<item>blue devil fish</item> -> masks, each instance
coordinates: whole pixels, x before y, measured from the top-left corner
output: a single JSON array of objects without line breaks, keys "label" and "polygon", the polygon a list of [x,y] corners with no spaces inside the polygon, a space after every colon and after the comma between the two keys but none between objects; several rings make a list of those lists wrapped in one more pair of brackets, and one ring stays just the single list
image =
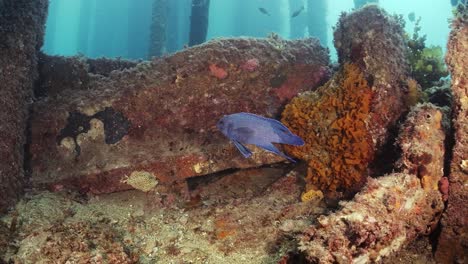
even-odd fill
[{"label": "blue devil fish", "polygon": [[231,140],[243,155],[243,156],[247,158],[251,156],[252,152],[242,144],[252,144],[283,157],[293,162],[296,162],[291,158],[280,151],[271,143],[279,143],[300,146],[304,145],[304,141],[299,137],[291,132],[288,128],[278,121],[276,120],[249,113],[244,113],[243,112],[224,116],[217,122],[217,128],[227,137]]}]

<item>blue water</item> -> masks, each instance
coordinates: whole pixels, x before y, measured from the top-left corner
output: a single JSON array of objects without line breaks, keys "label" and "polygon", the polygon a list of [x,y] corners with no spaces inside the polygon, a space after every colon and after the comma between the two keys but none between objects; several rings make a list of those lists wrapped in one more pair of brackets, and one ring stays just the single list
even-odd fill
[{"label": "blue water", "polygon": [[[45,44],[43,49],[46,53],[54,55],[71,55],[82,54],[89,57],[117,57],[137,59],[148,59],[148,54],[153,0],[51,0],[47,24]],[[266,37],[269,33],[274,32],[287,39],[293,39],[311,36],[319,37],[323,43],[329,47],[333,58],[335,54],[332,41],[332,33],[341,12],[350,11],[354,8],[353,0],[326,0],[324,23],[324,33],[320,37],[309,31],[312,11],[315,8],[307,5],[319,0],[211,0],[207,38],[247,36],[258,37]],[[421,33],[427,35],[427,44],[445,47],[449,31],[449,19],[452,15],[451,0],[380,0],[379,5],[391,14],[402,14],[407,21],[405,29],[412,34],[415,23],[408,20],[408,14],[414,12],[417,17],[421,17]],[[190,25],[191,0],[167,0],[168,4],[167,9],[166,38],[164,53],[170,53],[181,49],[187,45]],[[291,14],[303,5],[305,9],[296,17],[291,19]],[[269,12],[269,16],[259,11],[260,6]]]}]

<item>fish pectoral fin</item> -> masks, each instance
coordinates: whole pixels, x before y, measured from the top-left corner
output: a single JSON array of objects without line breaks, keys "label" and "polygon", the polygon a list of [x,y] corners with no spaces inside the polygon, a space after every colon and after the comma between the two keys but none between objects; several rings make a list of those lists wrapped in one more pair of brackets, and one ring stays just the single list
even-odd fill
[{"label": "fish pectoral fin", "polygon": [[232,129],[231,132],[231,136],[239,142],[247,142],[249,138],[253,137],[255,133],[256,132],[252,129],[248,127],[237,127],[239,128]]},{"label": "fish pectoral fin", "polygon": [[274,153],[289,160],[290,161],[295,163],[296,161],[282,152],[277,149],[272,143],[264,143],[266,144],[258,145],[257,146],[262,148],[266,150]]},{"label": "fish pectoral fin", "polygon": [[245,158],[249,158],[252,154],[252,152],[246,147],[239,142],[234,140],[232,141],[237,148],[242,154]]}]

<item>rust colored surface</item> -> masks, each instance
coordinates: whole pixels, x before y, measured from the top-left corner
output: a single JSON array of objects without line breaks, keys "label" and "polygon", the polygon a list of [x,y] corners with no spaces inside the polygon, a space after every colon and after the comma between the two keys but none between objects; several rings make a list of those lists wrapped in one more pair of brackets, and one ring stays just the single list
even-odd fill
[{"label": "rust colored surface", "polygon": [[[32,181],[35,186],[59,183],[98,193],[118,191],[130,187],[121,183],[123,177],[135,170],[152,172],[161,182],[170,183],[194,176],[207,174],[231,168],[246,168],[282,161],[280,157],[254,148],[253,159],[245,159],[215,127],[216,122],[225,114],[237,112],[250,112],[277,119],[287,99],[299,92],[314,89],[329,79],[329,63],[327,51],[314,40],[287,41],[279,39],[227,39],[217,40],[179,52],[169,57],[141,63],[132,68],[110,72],[108,76],[92,75],[88,78],[87,89],[76,87],[72,90],[65,90],[36,103],[32,120]],[[214,64],[219,71],[224,71],[228,74],[221,79],[213,75],[209,68]],[[259,61],[251,70],[245,70],[241,67],[253,60]]]},{"label": "rust colored surface", "polygon": [[42,46],[44,27],[47,14],[48,1],[44,0],[31,1],[23,0],[6,0],[1,2],[0,13],[0,213],[4,212],[8,207],[13,205],[23,191],[24,177],[24,150],[26,142],[26,132],[29,106],[32,99],[34,83],[38,76],[37,70],[38,50]]},{"label": "rust colored surface", "polygon": [[442,219],[442,230],[439,240],[437,250],[435,255],[436,259],[439,263],[468,263],[468,205],[467,207],[468,199],[468,79],[467,75],[468,55],[468,24],[466,10],[463,17],[455,18],[452,22],[452,30],[449,39],[446,61],[451,75],[453,96],[454,134],[455,145],[453,149],[452,159],[448,179],[448,196],[447,207]]}]

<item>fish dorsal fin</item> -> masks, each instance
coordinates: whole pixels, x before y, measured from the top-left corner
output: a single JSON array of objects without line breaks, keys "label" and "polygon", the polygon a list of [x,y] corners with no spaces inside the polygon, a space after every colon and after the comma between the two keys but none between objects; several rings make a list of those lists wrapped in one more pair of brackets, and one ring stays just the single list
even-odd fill
[{"label": "fish dorsal fin", "polygon": [[275,119],[264,117],[256,114],[244,112],[241,112],[240,114],[252,116],[252,117],[257,118],[270,123],[275,124],[275,126],[281,126],[287,129],[281,122]]}]

